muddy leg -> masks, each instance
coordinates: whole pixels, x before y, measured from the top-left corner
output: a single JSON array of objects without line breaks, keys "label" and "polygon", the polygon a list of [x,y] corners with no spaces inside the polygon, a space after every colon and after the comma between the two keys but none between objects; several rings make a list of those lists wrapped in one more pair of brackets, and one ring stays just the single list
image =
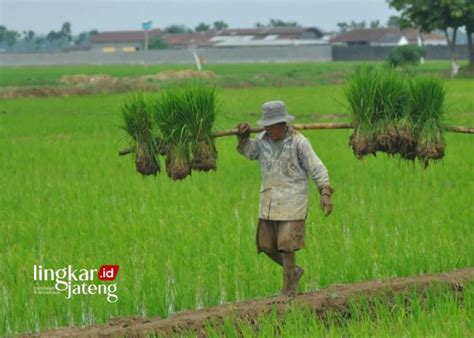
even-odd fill
[{"label": "muddy leg", "polygon": [[278,253],[269,253],[265,252],[266,255],[276,263],[280,265],[281,266],[283,266],[283,257],[282,253],[276,252]]},{"label": "muddy leg", "polygon": [[296,295],[299,281],[304,273],[304,269],[300,267],[295,264],[295,252],[284,252],[283,255],[283,287],[282,294],[286,296],[293,297]]},{"label": "muddy leg", "polygon": [[286,296],[293,296],[292,294],[292,290],[294,289],[293,285],[295,270],[295,253],[293,252],[284,252],[283,255],[283,285],[282,294]]}]

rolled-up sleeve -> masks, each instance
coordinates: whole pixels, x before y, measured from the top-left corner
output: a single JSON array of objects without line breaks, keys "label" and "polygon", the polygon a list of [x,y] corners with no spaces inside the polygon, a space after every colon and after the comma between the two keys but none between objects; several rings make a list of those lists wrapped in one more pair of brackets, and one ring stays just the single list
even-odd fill
[{"label": "rolled-up sleeve", "polygon": [[255,160],[259,158],[259,149],[258,145],[257,140],[252,140],[250,138],[240,142],[239,143],[236,148],[238,152],[247,158],[251,160]]},{"label": "rolled-up sleeve", "polygon": [[317,155],[313,149],[311,144],[307,138],[302,137],[298,145],[298,155],[300,163],[302,167],[316,184],[318,188],[319,192],[321,192],[322,188],[326,186],[330,186],[329,177],[327,169],[323,163]]}]

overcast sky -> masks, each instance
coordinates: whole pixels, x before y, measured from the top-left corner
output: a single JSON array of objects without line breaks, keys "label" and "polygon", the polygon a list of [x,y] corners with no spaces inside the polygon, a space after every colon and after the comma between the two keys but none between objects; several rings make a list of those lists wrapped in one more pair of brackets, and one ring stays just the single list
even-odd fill
[{"label": "overcast sky", "polygon": [[19,31],[30,29],[38,33],[46,33],[53,29],[58,31],[64,21],[70,21],[73,34],[94,29],[101,31],[120,30],[140,30],[142,20],[150,19],[153,23],[153,28],[162,28],[171,24],[185,24],[192,28],[201,22],[211,23],[217,20],[223,20],[228,23],[230,27],[253,27],[256,22],[266,23],[272,18],[278,18],[287,21],[295,21],[305,26],[314,26],[327,30],[335,30],[338,22],[355,20],[359,21],[364,20],[369,21],[378,19],[383,23],[387,22],[388,17],[396,12],[388,7],[385,0],[260,0],[246,1],[216,0],[175,0],[171,1],[151,0],[128,0],[124,1],[110,0],[0,0],[0,24]]}]

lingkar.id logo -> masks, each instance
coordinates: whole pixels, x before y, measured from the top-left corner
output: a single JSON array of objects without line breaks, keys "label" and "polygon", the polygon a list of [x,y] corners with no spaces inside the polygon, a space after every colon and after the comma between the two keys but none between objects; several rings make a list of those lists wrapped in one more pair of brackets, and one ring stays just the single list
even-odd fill
[{"label": "lingkar.id logo", "polygon": [[114,303],[118,301],[117,288],[117,283],[112,283],[118,275],[119,265],[103,265],[98,269],[75,269],[70,265],[60,269],[50,269],[45,268],[41,265],[34,265],[33,272],[33,278],[35,282],[42,281],[46,281],[55,282],[54,287],[44,287],[34,286],[34,294],[58,294],[64,292],[66,293],[66,299],[70,299],[74,296],[79,295],[105,295],[108,303]]}]

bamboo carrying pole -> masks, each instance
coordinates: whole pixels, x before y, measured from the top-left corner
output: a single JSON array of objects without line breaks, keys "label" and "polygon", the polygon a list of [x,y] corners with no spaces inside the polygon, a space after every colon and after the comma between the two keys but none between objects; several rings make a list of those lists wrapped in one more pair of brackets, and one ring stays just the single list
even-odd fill
[{"label": "bamboo carrying pole", "polygon": [[[295,124],[291,125],[294,129],[299,130],[310,130],[333,129],[353,129],[353,123],[343,122],[337,122],[335,123],[319,123],[299,124]],[[459,126],[446,126],[445,129],[448,132],[459,133],[474,134],[474,128]],[[236,135],[238,135],[238,131],[235,127],[234,129],[230,129],[214,132],[213,135],[214,138]],[[119,151],[119,156],[127,155],[128,154],[134,152],[135,147],[129,147]],[[251,128],[250,131],[252,133],[257,133],[262,131],[265,129],[262,127],[255,128]]]}]

